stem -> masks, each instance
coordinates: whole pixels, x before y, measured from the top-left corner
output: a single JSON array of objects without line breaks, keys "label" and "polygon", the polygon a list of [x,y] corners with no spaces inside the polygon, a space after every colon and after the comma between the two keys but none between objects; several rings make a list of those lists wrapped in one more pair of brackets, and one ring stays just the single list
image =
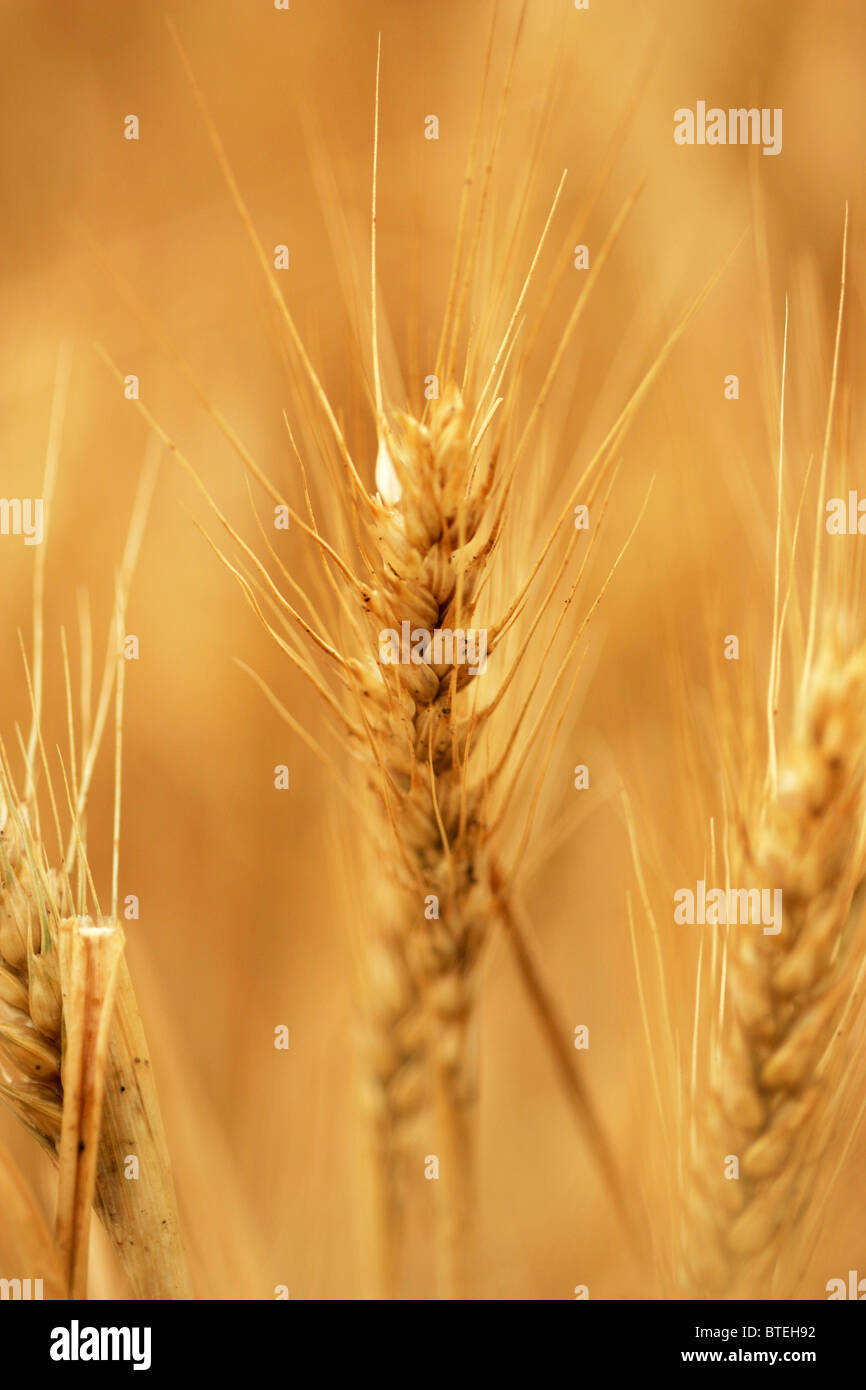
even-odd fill
[{"label": "stem", "polygon": [[373,1224],[372,1241],[375,1286],[378,1299],[388,1301],[396,1299],[399,1291],[402,1214],[402,1205],[398,1181],[398,1161],[392,1140],[390,1123],[374,1120],[371,1126],[373,1132],[371,1148],[370,1174]]},{"label": "stem", "polygon": [[439,1183],[440,1212],[439,1216],[440,1278],[443,1298],[450,1300],[469,1299],[474,1294],[476,1206],[477,1201],[476,1154],[477,1087],[475,1058],[470,1055],[470,1017],[468,1013],[461,1018],[443,1025],[448,1031],[448,1055],[436,1062],[436,1103],[441,1149]]},{"label": "stem", "polygon": [[526,935],[518,922],[514,909],[499,890],[498,877],[494,871],[493,882],[495,906],[514,954],[518,969],[553,1059],[568,1101],[593,1151],[619,1216],[635,1250],[639,1252],[643,1244],[609,1142],[586,1085],[575,1064],[573,1051],[567,1041],[569,1034],[541,972]]}]

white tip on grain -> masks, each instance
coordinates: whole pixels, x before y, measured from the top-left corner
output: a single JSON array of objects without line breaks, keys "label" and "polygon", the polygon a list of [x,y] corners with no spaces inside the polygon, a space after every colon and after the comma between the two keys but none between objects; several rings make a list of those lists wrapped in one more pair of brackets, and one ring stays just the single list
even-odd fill
[{"label": "white tip on grain", "polygon": [[375,470],[376,486],[382,500],[387,506],[395,506],[401,498],[402,490],[393,462],[387,448],[384,438],[380,438],[379,447]]}]

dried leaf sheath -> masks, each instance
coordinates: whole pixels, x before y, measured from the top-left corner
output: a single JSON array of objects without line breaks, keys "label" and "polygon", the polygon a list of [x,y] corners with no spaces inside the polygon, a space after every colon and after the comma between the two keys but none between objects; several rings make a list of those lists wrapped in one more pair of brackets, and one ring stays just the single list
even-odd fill
[{"label": "dried leaf sheath", "polygon": [[[96,1186],[95,1207],[112,1241],[138,1298],[146,1299],[188,1299],[192,1297],[173,1183],[171,1164],[148,1046],[126,959],[120,962],[106,1068],[106,1093]],[[139,1175],[138,1181],[126,1177],[125,1160],[130,1156],[138,1157]]]},{"label": "dried leaf sheath", "polygon": [[123,930],[117,925],[96,925],[78,918],[60,923],[61,982],[63,1002],[63,1112],[58,1158],[59,1167],[57,1229],[57,1245],[66,1273],[70,1298],[86,1298],[90,1228],[104,1095],[106,1059],[118,968],[124,947]]}]

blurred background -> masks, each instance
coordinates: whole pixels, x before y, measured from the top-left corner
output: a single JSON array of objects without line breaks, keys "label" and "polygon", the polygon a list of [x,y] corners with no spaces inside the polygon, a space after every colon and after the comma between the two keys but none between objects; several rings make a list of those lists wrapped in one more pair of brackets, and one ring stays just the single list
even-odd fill
[{"label": "blurred background", "polygon": [[[647,514],[593,626],[593,682],[558,742],[550,774],[563,810],[537,829],[540,870],[522,883],[540,949],[568,1023],[590,1026],[589,1075],[627,1170],[644,1163],[644,1111],[635,1101],[646,1081],[624,906],[634,872],[611,780],[623,776],[680,862],[698,864],[705,823],[676,776],[677,721],[663,649],[673,639],[698,690],[726,635],[770,619],[775,396],[786,291],[791,294],[793,475],[821,441],[846,200],[850,203],[848,362],[862,334],[866,13],[856,0],[616,3],[575,11],[569,0],[530,0],[510,93],[490,209],[504,246],[518,200],[529,200],[520,263],[525,265],[564,167],[569,170],[546,270],[551,272],[576,209],[614,155],[583,239],[594,252],[629,193],[643,181],[641,196],[597,286],[551,402],[545,464],[569,487],[688,304],[730,256],[722,278],[690,325],[625,443],[614,505],[614,541],[621,543],[655,477]],[[382,34],[379,254],[388,391],[401,406],[435,351],[454,240],[460,184],[480,89],[491,8],[480,0],[293,0],[287,14],[267,0],[0,5],[0,189],[4,208],[0,290],[0,452],[3,496],[39,496],[58,347],[72,344],[73,364],[47,561],[48,747],[63,740],[60,626],[77,646],[77,590],[90,592],[98,655],[107,637],[113,582],[150,433],[92,347],[99,340],[232,517],[250,517],[240,462],[116,278],[175,347],[277,485],[296,486],[282,414],[292,403],[273,313],[163,19],[169,12],[188,51],[265,247],[289,245],[286,297],[335,407],[352,422],[364,405],[350,288],[366,278],[376,40]],[[200,496],[173,459],[164,457],[126,624],[140,639],[141,660],[128,666],[120,891],[142,901],[128,947],[155,1058],[197,1287],[203,1296],[269,1298],[284,1283],[294,1299],[368,1296],[352,1071],[351,869],[341,851],[339,794],[233,658],[256,669],[313,729],[320,714],[193,523],[213,529]],[[583,1283],[595,1299],[651,1296],[649,1277],[625,1249],[506,953],[494,943],[485,971],[481,1130],[483,1259],[479,1297],[568,1298]],[[33,549],[0,537],[0,726],[8,746],[29,712],[17,633],[30,627]],[[784,108],[783,153],[675,146],[673,111],[696,104]],[[857,1195],[855,1151],[817,1257],[813,1285],[866,1261],[866,1216]],[[105,756],[93,795],[89,842],[97,885],[110,885],[111,756]],[[500,89],[521,6],[498,0],[490,110]],[[51,1202],[39,1155],[3,1116],[0,1133]],[[560,279],[549,322],[551,353],[573,300],[580,271]],[[430,1295],[432,1256],[419,1239],[406,1280],[411,1295]],[[589,763],[593,786],[572,835],[571,771]],[[353,440],[371,478],[373,445],[368,425],[352,425]],[[273,790],[276,763],[290,765],[291,791]],[[290,1052],[273,1050],[275,1025],[291,1028]],[[740,400],[722,394],[729,372],[740,376]],[[439,116],[439,141],[422,137],[429,113]],[[122,138],[128,114],[140,120],[140,140]],[[289,537],[285,562],[300,562],[301,539]],[[107,1265],[96,1279],[117,1292]]]}]

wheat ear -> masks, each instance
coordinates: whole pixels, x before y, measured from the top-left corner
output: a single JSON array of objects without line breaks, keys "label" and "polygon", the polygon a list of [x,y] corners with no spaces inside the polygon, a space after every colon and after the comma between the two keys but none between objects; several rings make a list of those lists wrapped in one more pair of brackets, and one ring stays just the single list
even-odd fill
[{"label": "wheat ear", "polygon": [[[692,1154],[686,1207],[685,1286],[703,1294],[754,1296],[760,1291],[790,1295],[800,1269],[787,1246],[787,1237],[816,1196],[816,1173],[834,1131],[845,1048],[864,960],[864,929],[858,894],[866,872],[866,646],[844,655],[834,644],[820,654],[803,697],[795,733],[780,769],[778,790],[771,790],[750,826],[745,824],[730,868],[736,882],[769,884],[782,890],[783,924],[778,936],[740,927],[728,946],[724,1020],[711,1045],[709,1080],[712,1098]],[[739,1181],[727,1181],[723,1169],[730,1154],[739,1158]]]},{"label": "wheat ear", "polygon": [[[299,446],[289,434],[304,482],[305,516],[288,504],[181,361],[177,364],[253,478],[319,551],[335,637],[323,623],[312,592],[287,573],[259,525],[282,579],[278,582],[213,501],[195,471],[141,401],[136,406],[191,476],[244,557],[236,564],[214,546],[238,581],[252,610],[324,701],[341,737],[364,769],[366,790],[348,787],[339,767],[270,691],[268,697],[298,735],[331,768],[379,846],[361,958],[365,1004],[365,1092],[373,1139],[382,1293],[399,1288],[399,1225],[414,1122],[434,1098],[440,1122],[443,1290],[453,1295],[471,1291],[478,976],[484,944],[497,917],[508,922],[512,946],[521,938],[509,904],[553,743],[541,762],[520,847],[506,870],[502,813],[543,729],[559,730],[576,678],[566,679],[589,615],[579,624],[544,701],[533,699],[585,570],[599,527],[578,563],[572,566],[580,533],[571,527],[574,503],[595,504],[614,467],[614,454],[658,373],[718,276],[685,312],[573,487],[539,552],[527,558],[497,613],[493,560],[500,557],[519,467],[524,467],[568,346],[640,190],[629,197],[596,254],[524,419],[518,424],[519,386],[559,275],[555,271],[521,355],[516,353],[528,291],[562,191],[564,174],[505,332],[497,297],[488,296],[466,344],[464,338],[493,171],[526,5],[520,11],[490,150],[483,162],[478,152],[492,41],[459,211],[457,239],[436,361],[437,390],[418,415],[386,409],[377,339],[376,206],[379,59],[373,141],[371,252],[372,395],[376,433],[376,492],[368,493],[339,420],[314,367],[238,185],[217,128],[175,29],[169,26],[225,182],[284,330],[307,441],[319,452],[344,505],[336,544],[319,532]],[[392,666],[381,659],[380,632],[462,630],[488,613],[487,650],[499,652],[500,674],[479,686],[464,664],[448,659]],[[527,951],[515,955],[548,1039],[566,1036]],[[605,1160],[605,1176],[616,1191],[617,1179],[582,1085],[569,1083],[567,1095]],[[342,698],[319,671],[319,661],[342,681]],[[527,675],[524,659],[535,637],[535,669]],[[557,1041],[557,1067],[565,1074],[567,1053]],[[469,210],[482,166],[474,222]],[[510,692],[512,722],[500,713]],[[531,729],[526,712],[543,704]],[[466,350],[462,377],[456,359]]]},{"label": "wheat ear", "polygon": [[[0,1094],[55,1161],[60,1161],[64,1108],[64,1036],[74,1034],[82,1019],[64,1020],[60,940],[67,930],[86,937],[95,924],[73,916],[74,895],[67,873],[49,867],[39,832],[31,829],[32,811],[17,799],[5,770],[0,797]],[[95,1181],[95,1206],[114,1243],[137,1298],[190,1297],[168,1158],[141,1021],[127,969],[123,960],[117,965],[113,1019],[97,1075],[92,1068],[76,1075],[76,1104],[92,1105],[95,1089],[105,1087]],[[136,1182],[127,1179],[125,1159],[138,1157],[140,1176]],[[123,934],[115,923],[96,921],[98,926]],[[78,1230],[83,1226],[80,1197],[76,1208]],[[80,1275],[74,1285],[81,1291]]]},{"label": "wheat ear", "polygon": [[[32,730],[24,756],[26,783],[23,793],[17,789],[8,754],[0,741],[0,1095],[60,1167],[57,1241],[68,1289],[75,1297],[85,1294],[89,1206],[93,1199],[137,1298],[191,1298],[167,1150],[142,1024],[123,952],[123,933],[116,920],[122,706],[122,657],[119,653],[126,599],[156,478],[156,454],[145,464],[117,582],[117,600],[95,716],[89,708],[89,683],[82,684],[82,746],[77,750],[65,635],[63,641],[69,732],[69,772],[63,772],[71,829],[64,849],[57,798],[50,774],[41,729],[43,547],[36,567],[33,676],[24,660],[32,707]],[[112,915],[102,919],[88,865],[84,832],[88,792],[115,685],[117,741]],[[59,846],[53,862],[44,840],[36,793],[38,752]],[[46,494],[50,495],[58,441],[53,438],[46,474]],[[138,1158],[139,1179],[127,1175],[126,1159]],[[96,922],[87,915],[88,900],[96,905]]]},{"label": "wheat ear", "polygon": [[[771,927],[729,926],[720,949],[715,940],[709,965],[698,969],[698,1006],[692,1056],[692,1112],[684,1152],[681,1264],[674,1277],[681,1292],[730,1297],[777,1297],[795,1294],[820,1217],[832,1189],[830,1150],[835,1140],[837,1172],[859,1117],[851,1115],[857,1032],[863,1029],[862,991],[866,965],[866,923],[862,909],[866,861],[866,644],[857,620],[840,598],[840,572],[834,570],[823,612],[819,604],[825,493],[839,363],[847,263],[847,209],[836,334],[818,497],[806,642],[798,610],[799,643],[792,643],[799,666],[789,737],[779,760],[775,750],[782,647],[790,599],[797,608],[794,565],[800,513],[794,530],[789,588],[783,601],[779,577],[783,508],[784,423],[788,328],[786,308],[780,412],[774,615],[766,708],[768,761],[760,786],[750,777],[751,759],[743,758],[740,778],[730,777],[724,850],[726,885],[781,891],[781,921],[775,903]],[[746,714],[746,728],[754,726],[754,709]]]}]

